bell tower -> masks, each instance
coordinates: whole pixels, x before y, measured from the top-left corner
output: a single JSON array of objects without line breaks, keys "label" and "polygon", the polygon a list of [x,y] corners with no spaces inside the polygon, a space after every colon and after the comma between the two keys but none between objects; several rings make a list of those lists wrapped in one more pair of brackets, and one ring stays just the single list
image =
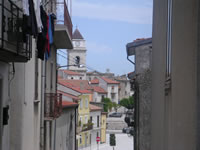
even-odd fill
[{"label": "bell tower", "polygon": [[[69,64],[68,70],[74,71],[76,72],[85,73],[87,71],[86,66],[86,46],[85,41],[79,30],[78,31],[77,27],[73,34],[72,41],[73,45],[73,49],[69,49],[67,50],[68,52],[68,66]],[[77,64],[81,65],[79,67],[77,66],[72,66],[75,65],[79,65]]]}]

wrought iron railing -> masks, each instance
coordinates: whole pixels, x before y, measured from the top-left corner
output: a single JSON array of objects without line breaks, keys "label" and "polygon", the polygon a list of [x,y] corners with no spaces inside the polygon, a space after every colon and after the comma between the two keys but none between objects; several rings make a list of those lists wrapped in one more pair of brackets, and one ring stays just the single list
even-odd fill
[{"label": "wrought iron railing", "polygon": [[49,120],[50,118],[51,120],[57,118],[61,115],[62,111],[62,94],[58,93],[60,94],[56,93],[46,93],[45,95],[44,110],[44,115],[45,119]]},{"label": "wrought iron railing", "polygon": [[66,4],[65,0],[64,1],[64,25],[66,25],[68,29],[71,39],[72,37],[72,29],[73,27],[70,15],[68,9],[67,5]]},{"label": "wrought iron railing", "polygon": [[[72,34],[73,26],[70,14],[69,15],[69,11],[65,0],[59,0],[57,3],[57,9],[62,9],[62,11],[57,11],[57,16],[59,16],[57,19],[56,23],[59,24],[64,24],[66,26],[69,33],[70,38],[72,39]],[[62,12],[63,10],[63,14],[59,14]]]},{"label": "wrought iron railing", "polygon": [[[28,61],[31,57],[31,36],[27,36],[26,41],[23,40],[22,26],[23,24],[23,14],[22,9],[21,9],[14,3],[10,0],[1,0],[0,3],[0,54],[5,56],[3,57],[9,61],[14,61],[12,62],[19,61],[25,62]],[[2,59],[1,56],[0,59]]]}]

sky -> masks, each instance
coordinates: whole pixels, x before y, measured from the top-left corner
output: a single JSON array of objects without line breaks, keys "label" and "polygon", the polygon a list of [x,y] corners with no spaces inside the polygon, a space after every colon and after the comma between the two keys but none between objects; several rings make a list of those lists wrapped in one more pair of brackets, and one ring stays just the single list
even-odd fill
[{"label": "sky", "polygon": [[[152,10],[153,4],[152,0],[72,0],[72,21],[74,31],[77,26],[79,30],[83,36],[86,41],[87,52],[86,65],[93,69],[88,69],[88,71],[92,71],[96,70],[101,72],[105,72],[107,68],[109,70],[117,75],[121,75],[126,74],[134,70],[134,66],[127,60],[126,49],[126,44],[129,43],[138,38],[147,38],[152,36]],[[66,66],[66,58],[60,56],[59,63]],[[60,54],[64,54],[63,52]]]}]

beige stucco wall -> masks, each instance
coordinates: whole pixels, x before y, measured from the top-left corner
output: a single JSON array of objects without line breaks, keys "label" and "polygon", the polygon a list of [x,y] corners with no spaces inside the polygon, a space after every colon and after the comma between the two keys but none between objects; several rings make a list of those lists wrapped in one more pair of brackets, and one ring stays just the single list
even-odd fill
[{"label": "beige stucco wall", "polygon": [[[13,81],[11,83],[11,89],[10,122],[10,150],[24,150],[28,149],[33,150],[39,150],[40,129],[40,103],[34,103],[35,99],[35,56],[36,58],[35,51],[35,46],[33,43],[32,47],[33,51],[32,52],[32,56],[31,60],[26,63],[15,63],[15,73]],[[39,95],[37,100],[41,101],[40,97]],[[42,83],[38,83],[39,87]]]},{"label": "beige stucco wall", "polygon": [[3,125],[2,115],[3,111],[3,107],[7,107],[5,106],[9,104],[9,97],[8,92],[9,86],[8,82],[9,72],[9,64],[4,62],[0,62],[0,81],[1,79],[0,84],[0,150],[9,149],[9,135],[10,121],[8,125],[4,126]]},{"label": "beige stucco wall", "polygon": [[75,129],[76,128],[75,121],[76,118],[75,113],[75,108],[63,108],[63,111],[61,117],[58,118],[56,122],[56,150],[75,150],[75,140],[76,136]]}]

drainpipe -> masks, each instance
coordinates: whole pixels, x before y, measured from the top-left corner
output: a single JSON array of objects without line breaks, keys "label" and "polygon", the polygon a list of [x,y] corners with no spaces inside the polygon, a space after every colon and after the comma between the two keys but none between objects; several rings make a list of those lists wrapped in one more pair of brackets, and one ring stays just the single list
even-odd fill
[{"label": "drainpipe", "polygon": [[43,150],[45,149],[45,145],[44,136],[45,133],[44,128],[44,106],[45,96],[45,92],[46,76],[46,62],[44,61],[42,61],[42,68],[41,83],[41,109],[40,116],[41,114],[40,121],[40,149]]},{"label": "drainpipe", "polygon": [[77,124],[77,115],[76,117],[77,113],[77,106],[75,109],[75,150],[77,150],[77,147],[76,136],[77,128],[76,130]]},{"label": "drainpipe", "polygon": [[54,129],[54,150],[56,150],[56,120],[55,118]]}]

